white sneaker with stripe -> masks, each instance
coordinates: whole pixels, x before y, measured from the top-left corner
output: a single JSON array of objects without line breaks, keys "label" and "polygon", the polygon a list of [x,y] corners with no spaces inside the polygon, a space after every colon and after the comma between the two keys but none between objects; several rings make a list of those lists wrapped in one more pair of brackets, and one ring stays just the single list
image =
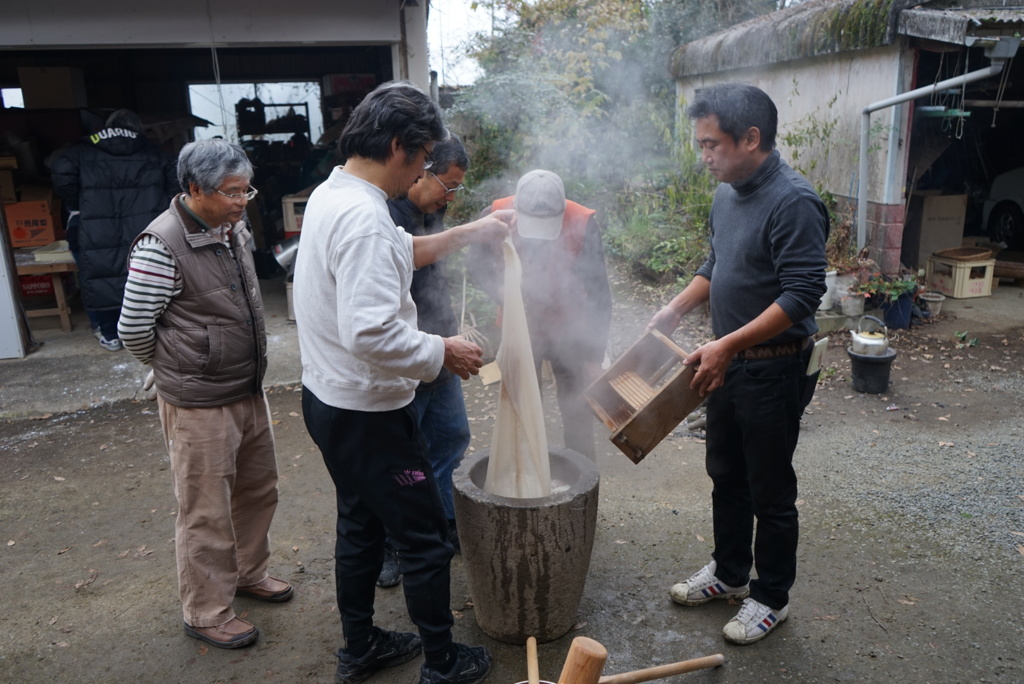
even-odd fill
[{"label": "white sneaker with stripe", "polygon": [[788,605],[780,609],[773,609],[751,598],[746,598],[738,614],[726,624],[723,630],[723,634],[726,640],[732,643],[742,645],[750,644],[762,639],[788,618]]},{"label": "white sneaker with stripe", "polygon": [[717,566],[716,561],[712,561],[692,576],[685,582],[674,585],[670,591],[671,598],[676,603],[687,606],[695,606],[703,604],[715,599],[741,599],[749,596],[749,584],[741,587],[732,587],[721,582],[715,575]]}]

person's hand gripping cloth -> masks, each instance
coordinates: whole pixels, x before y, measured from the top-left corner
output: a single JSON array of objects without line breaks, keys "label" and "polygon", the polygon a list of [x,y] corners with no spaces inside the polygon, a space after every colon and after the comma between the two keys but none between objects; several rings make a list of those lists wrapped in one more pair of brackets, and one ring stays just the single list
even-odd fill
[{"label": "person's hand gripping cloth", "polygon": [[484,490],[489,493],[512,498],[538,498],[550,495],[550,465],[541,397],[521,291],[522,269],[519,257],[510,239],[506,238],[502,246],[505,264],[502,336],[496,360],[501,374],[500,393]]}]

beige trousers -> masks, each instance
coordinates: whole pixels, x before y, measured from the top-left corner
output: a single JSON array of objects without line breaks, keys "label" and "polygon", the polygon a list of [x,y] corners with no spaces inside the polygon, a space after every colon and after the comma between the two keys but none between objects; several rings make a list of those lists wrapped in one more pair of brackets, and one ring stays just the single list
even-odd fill
[{"label": "beige trousers", "polygon": [[266,578],[270,552],[268,532],[278,500],[275,448],[269,409],[265,396],[254,396],[216,408],[180,408],[159,399],[160,417],[166,446],[170,457],[174,491],[179,506],[175,535],[179,590],[185,622],[194,627],[206,627],[224,624],[235,616],[232,605],[236,587],[252,585]]}]

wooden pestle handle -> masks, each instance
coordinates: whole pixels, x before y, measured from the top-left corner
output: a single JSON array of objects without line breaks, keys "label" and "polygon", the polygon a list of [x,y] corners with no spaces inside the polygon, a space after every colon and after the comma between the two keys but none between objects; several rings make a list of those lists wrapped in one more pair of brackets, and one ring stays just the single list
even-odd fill
[{"label": "wooden pestle handle", "polygon": [[528,672],[528,680],[529,684],[539,684],[539,668],[537,646],[537,639],[533,636],[529,636],[526,643]]},{"label": "wooden pestle handle", "polygon": [[721,653],[708,656],[614,675],[602,676],[597,680],[598,684],[636,684],[697,670],[721,666],[726,660]]},{"label": "wooden pestle handle", "polygon": [[587,637],[580,636],[573,639],[557,684],[597,684],[601,677],[601,673],[608,656],[606,648],[598,642]]}]

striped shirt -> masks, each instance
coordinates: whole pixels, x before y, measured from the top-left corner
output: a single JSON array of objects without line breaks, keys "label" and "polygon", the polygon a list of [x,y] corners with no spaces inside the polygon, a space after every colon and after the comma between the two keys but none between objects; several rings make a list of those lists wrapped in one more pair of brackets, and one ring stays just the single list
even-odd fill
[{"label": "striped shirt", "polygon": [[[118,334],[125,348],[137,359],[144,364],[151,364],[156,348],[156,322],[163,314],[174,297],[180,294],[183,288],[182,275],[167,246],[157,236],[145,235],[136,244],[129,257],[129,269],[118,327]],[[210,233],[224,241],[233,257],[230,238],[230,225],[210,230]]]}]

